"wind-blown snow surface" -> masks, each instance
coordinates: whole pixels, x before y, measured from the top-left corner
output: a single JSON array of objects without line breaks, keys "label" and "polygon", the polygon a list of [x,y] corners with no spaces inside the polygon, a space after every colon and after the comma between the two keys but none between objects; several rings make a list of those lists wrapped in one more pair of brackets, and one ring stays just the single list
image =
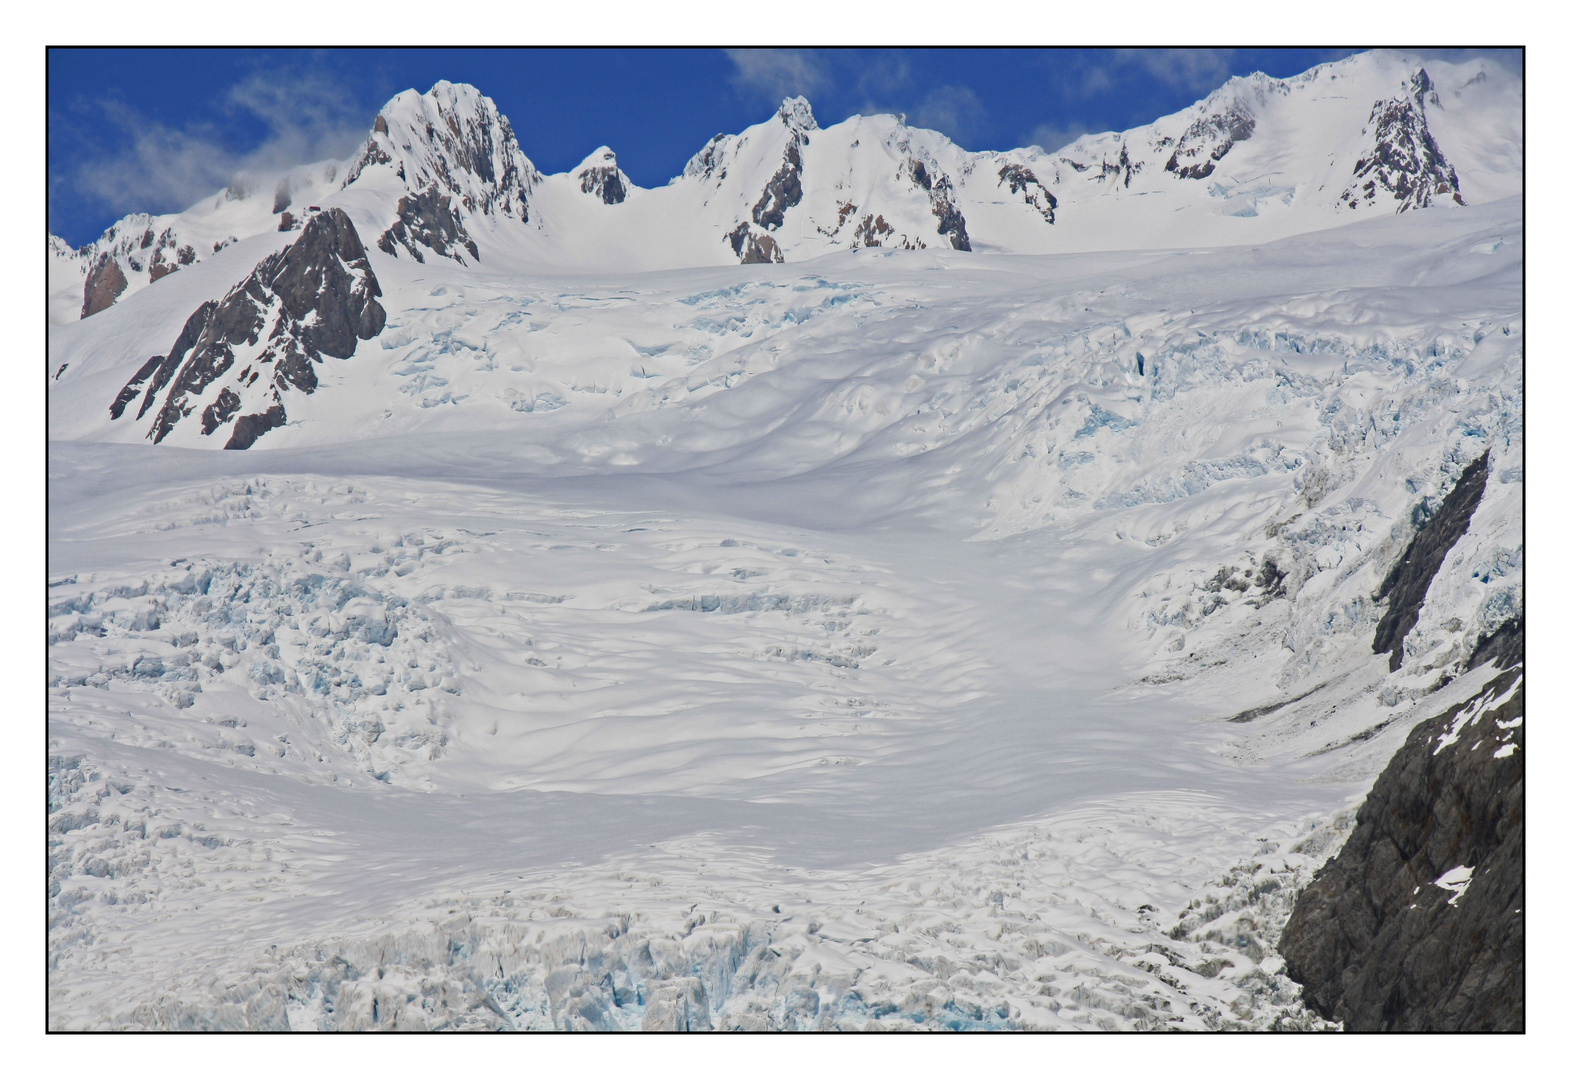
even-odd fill
[{"label": "wind-blown snow surface", "polygon": [[[123,340],[172,340],[193,305],[122,304],[58,332],[72,371],[52,386],[50,472],[50,1024],[60,1027],[695,1027],[1176,1028],[1312,1026],[1273,948],[1296,888],[1341,843],[1352,808],[1412,725],[1477,691],[1493,672],[1457,673],[1474,641],[1522,610],[1521,207],[1517,200],[1402,214],[1248,248],[1047,256],[859,251],[793,264],[608,277],[540,277],[371,256],[389,315],[383,335],[319,369],[321,384],[258,449],[228,455],[109,423],[106,404],[145,356]],[[1466,465],[1489,448],[1491,477],[1470,529],[1437,574],[1398,673],[1370,651],[1381,578]]]}]

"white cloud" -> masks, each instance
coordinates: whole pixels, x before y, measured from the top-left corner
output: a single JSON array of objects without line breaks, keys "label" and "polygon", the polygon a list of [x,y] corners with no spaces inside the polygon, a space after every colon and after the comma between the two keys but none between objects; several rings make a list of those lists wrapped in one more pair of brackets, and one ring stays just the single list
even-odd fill
[{"label": "white cloud", "polygon": [[1200,97],[1215,89],[1229,78],[1235,49],[1169,48],[1123,48],[1111,50],[1100,50],[1064,59],[1053,72],[1055,81],[1066,96],[1087,100],[1096,99],[1142,76],[1150,77],[1176,90]]},{"label": "white cloud", "polygon": [[945,85],[930,91],[911,114],[911,122],[917,126],[941,131],[957,142],[965,143],[985,120],[986,111],[979,96],[968,87]]},{"label": "white cloud", "polygon": [[862,113],[867,114],[891,111],[876,104],[908,91],[912,81],[911,60],[903,50],[876,50],[845,54],[846,62],[854,64],[854,95],[863,99]]},{"label": "white cloud", "polygon": [[1105,129],[1105,125],[1094,125],[1081,121],[1068,120],[1068,121],[1043,123],[1034,128],[1027,138],[1027,145],[1035,146],[1050,152],[1063,149],[1084,135],[1094,133]]},{"label": "white cloud", "polygon": [[811,97],[813,93],[830,85],[829,72],[817,56],[806,50],[784,49],[738,49],[725,50],[734,67],[731,80],[738,88],[776,104],[786,97],[798,95]]},{"label": "white cloud", "polygon": [[209,120],[176,127],[152,119],[119,101],[100,102],[93,110],[119,137],[112,145],[76,166],[68,175],[51,180],[52,190],[70,189],[116,216],[138,211],[161,213],[182,210],[227,185],[236,176],[264,177],[310,161],[348,156],[369,131],[370,115],[341,82],[321,71],[272,69],[243,76],[225,95],[223,110],[231,116],[247,118],[262,129],[259,143],[239,150],[221,138],[220,124]]},{"label": "white cloud", "polygon": [[1117,56],[1122,63],[1141,68],[1154,77],[1177,90],[1203,95],[1217,88],[1231,76],[1231,61],[1236,50],[1228,48],[1138,48],[1117,50]]}]

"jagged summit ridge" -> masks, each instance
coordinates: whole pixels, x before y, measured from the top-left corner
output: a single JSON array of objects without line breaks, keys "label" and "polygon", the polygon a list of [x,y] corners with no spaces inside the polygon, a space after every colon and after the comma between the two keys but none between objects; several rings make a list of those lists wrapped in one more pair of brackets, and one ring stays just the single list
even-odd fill
[{"label": "jagged summit ridge", "polygon": [[1427,108],[1444,108],[1426,70],[1420,67],[1396,96],[1375,102],[1362,134],[1368,141],[1368,150],[1355,164],[1354,181],[1339,197],[1351,208],[1356,209],[1360,200],[1371,201],[1383,192],[1398,202],[1398,211],[1427,207],[1446,196],[1458,204],[1464,204],[1457,175],[1438,146],[1428,124]]},{"label": "jagged summit ridge", "polygon": [[59,323],[90,316],[242,241],[296,225],[311,206],[343,206],[379,257],[472,264],[496,256],[516,266],[662,269],[731,263],[796,262],[837,251],[898,248],[1021,253],[1248,243],[1336,226],[1351,218],[1494,200],[1521,191],[1521,82],[1486,59],[1453,64],[1382,51],[1356,55],[1285,80],[1258,74],[1234,78],[1185,110],[1129,131],[1084,136],[1057,150],[967,151],[939,132],[910,127],[896,115],[856,116],[823,128],[805,97],[785,98],[767,119],[735,134],[717,134],[664,187],[638,188],[605,146],[567,173],[545,178],[523,152],[510,122],[478,88],[450,81],[394,95],[377,114],[359,151],[348,161],[315,163],[272,176],[245,176],[181,215],[130,215],[78,252],[50,241],[50,320]]},{"label": "jagged summit ridge", "polygon": [[528,195],[540,178],[538,171],[520,149],[509,120],[498,111],[494,102],[471,85],[440,81],[423,95],[409,89],[393,97],[377,115],[368,138],[345,177],[344,187],[359,182],[373,166],[388,165],[409,192],[435,191],[456,201],[468,213],[507,215],[528,222]]}]

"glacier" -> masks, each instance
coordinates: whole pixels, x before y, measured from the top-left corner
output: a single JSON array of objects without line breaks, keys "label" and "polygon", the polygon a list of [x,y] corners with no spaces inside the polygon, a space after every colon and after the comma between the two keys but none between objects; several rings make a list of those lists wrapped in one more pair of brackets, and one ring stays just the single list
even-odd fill
[{"label": "glacier", "polygon": [[[316,361],[314,392],[287,394],[288,419],[241,452],[180,421],[155,446],[143,421],[108,413],[121,387],[192,315],[299,236],[271,224],[49,333],[49,1024],[60,1029],[1319,1030],[1275,948],[1295,895],[1353,829],[1353,811],[1411,728],[1478,693],[1496,672],[1465,669],[1472,648],[1523,611],[1523,200],[1510,193],[1393,213],[1276,217],[1247,244],[1171,233],[1102,250],[986,250],[988,215],[968,209],[972,246],[828,247],[781,239],[785,261],[736,262],[727,243],[671,266],[666,240],[616,269],[621,233],[577,267],[549,253],[550,231],[683,193],[636,190],[601,148],[570,177],[542,177],[493,139],[489,186],[455,170],[449,197],[477,251],[376,242],[400,202],[373,184],[334,196],[357,227],[387,321],[344,356]],[[1436,572],[1398,669],[1371,651],[1384,575],[1466,467],[1488,450],[1488,480],[1470,526]],[[790,105],[805,175],[834,141]],[[1139,138],[1210,138],[1228,129],[1185,117]],[[758,137],[695,157],[694,175],[758,148]],[[1276,91],[1255,81],[1228,92],[1256,94],[1259,152]],[[401,131],[391,102],[368,147]]]}]

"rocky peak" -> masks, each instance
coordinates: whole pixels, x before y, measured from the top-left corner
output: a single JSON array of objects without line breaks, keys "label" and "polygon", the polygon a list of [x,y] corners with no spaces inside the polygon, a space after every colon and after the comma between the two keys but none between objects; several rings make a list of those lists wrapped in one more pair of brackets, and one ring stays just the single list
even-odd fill
[{"label": "rocky peak", "polygon": [[140,393],[143,401],[136,415],[139,420],[169,387],[147,436],[157,444],[200,409],[200,433],[206,437],[233,422],[225,448],[246,449],[263,433],[286,422],[285,401],[290,390],[310,394],[318,384],[315,368],[325,357],[348,358],[359,342],[376,336],[386,324],[379,285],[350,217],[337,208],[307,218],[298,241],[265,259],[219,301],[206,301],[190,317],[167,355],[151,357],[123,387],[109,409],[116,420]]},{"label": "rocky peak", "polygon": [[[1440,107],[1440,100],[1431,78],[1423,68],[1419,68],[1409,79],[1408,88],[1411,96],[1422,104]],[[1482,78],[1484,73],[1480,72],[1477,78]]]},{"label": "rocky peak", "polygon": [[538,171],[521,150],[509,121],[497,109],[494,102],[472,86],[441,81],[424,95],[408,89],[392,98],[377,115],[370,134],[346,176],[344,187],[359,181],[367,170],[379,165],[390,165],[411,192],[435,191],[466,212],[506,216],[528,222],[528,198],[539,179]]},{"label": "rocky peak", "polygon": [[702,149],[690,159],[684,167],[682,178],[723,181],[726,175],[725,162],[725,151],[731,138],[724,133],[718,133],[710,139]]},{"label": "rocky peak", "polygon": [[624,202],[632,182],[620,171],[614,152],[607,147],[601,146],[590,154],[574,171],[572,175],[579,183],[580,191],[597,198],[610,206]]},{"label": "rocky peak", "polygon": [[1397,212],[1430,206],[1443,200],[1463,204],[1456,173],[1436,142],[1428,126],[1427,104],[1440,105],[1428,73],[1421,68],[1413,72],[1396,95],[1375,102],[1362,132],[1366,145],[1354,168],[1354,180],[1342,193],[1339,200],[1351,209],[1376,202],[1384,196],[1397,203]]},{"label": "rocky peak", "polygon": [[792,132],[808,132],[819,129],[810,105],[806,98],[799,96],[784,99],[776,115]]}]

